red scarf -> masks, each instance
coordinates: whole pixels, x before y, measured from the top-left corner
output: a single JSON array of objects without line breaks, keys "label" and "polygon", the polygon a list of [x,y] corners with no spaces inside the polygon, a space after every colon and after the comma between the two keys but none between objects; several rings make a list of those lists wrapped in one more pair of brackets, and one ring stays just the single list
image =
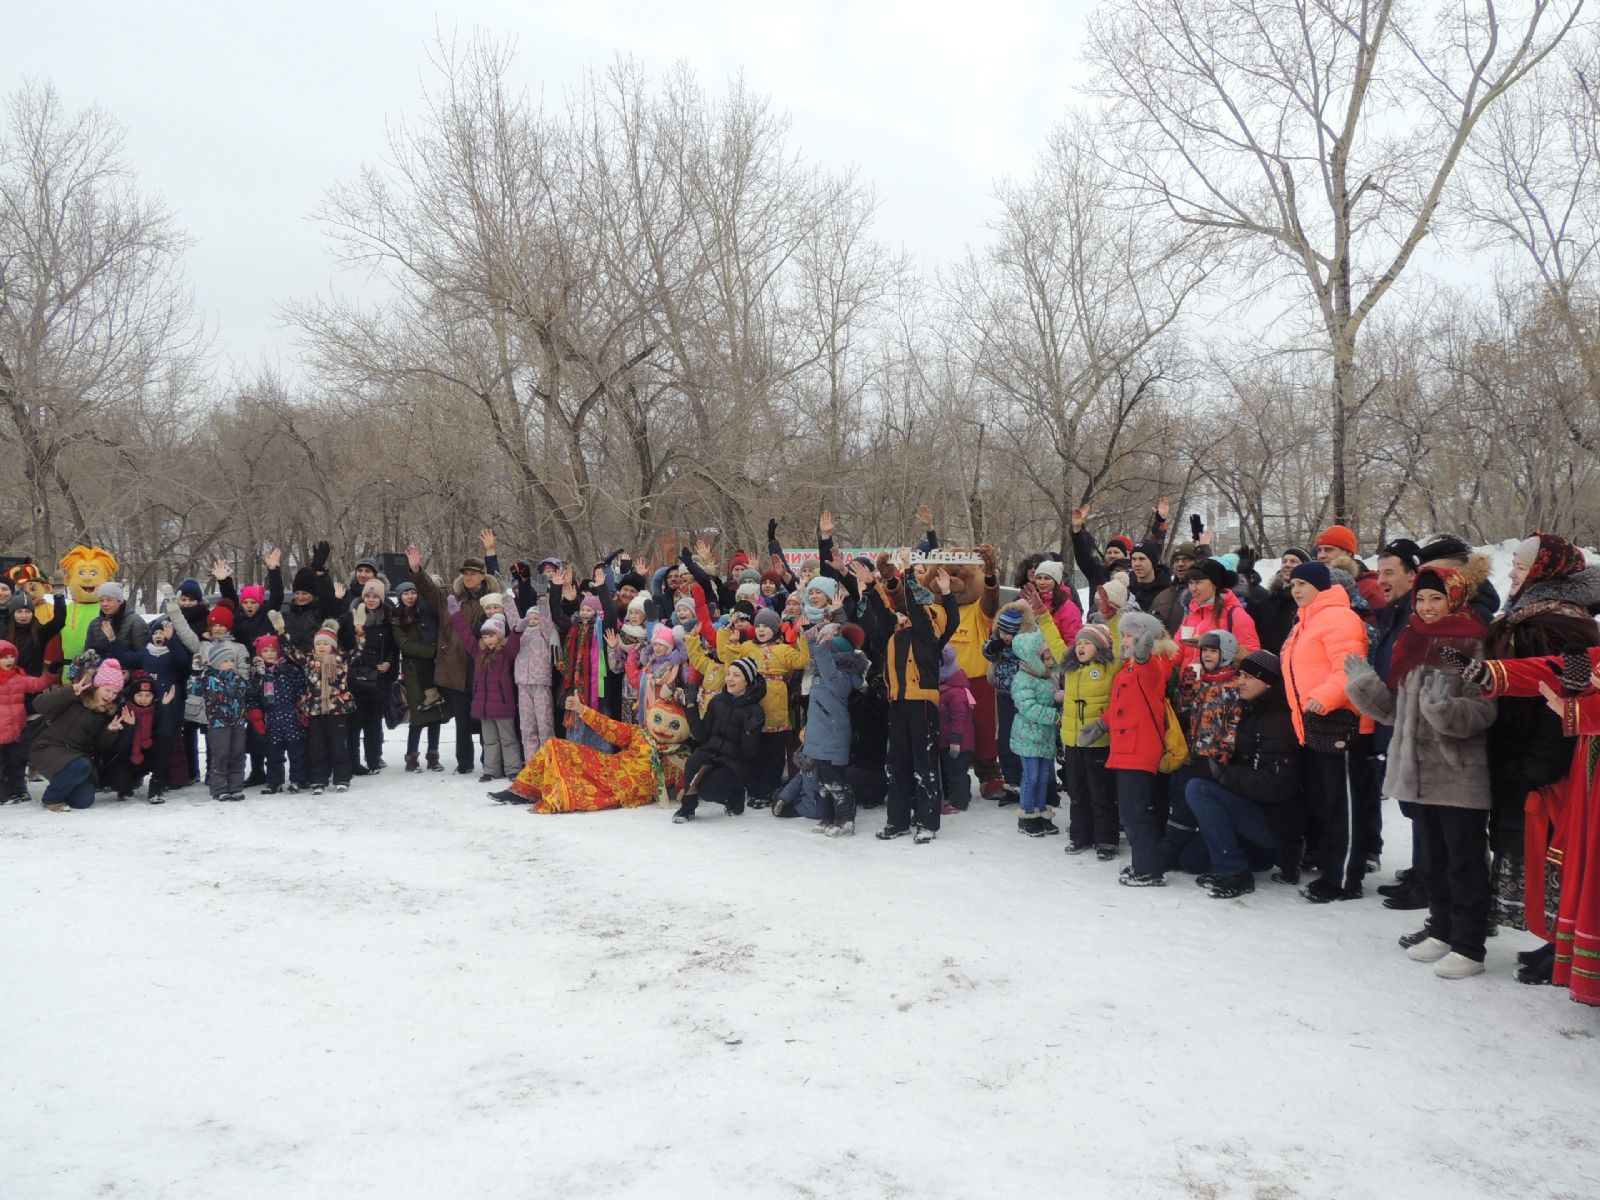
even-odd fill
[{"label": "red scarf", "polygon": [[145,752],[153,745],[153,727],[158,705],[143,706],[136,704],[131,704],[134,715],[131,762],[136,765],[143,764]]},{"label": "red scarf", "polygon": [[1405,677],[1414,670],[1425,665],[1445,666],[1436,652],[1441,645],[1451,645],[1470,656],[1479,653],[1488,626],[1473,610],[1467,609],[1426,624],[1414,612],[1396,639],[1386,682],[1392,692],[1398,692]]}]

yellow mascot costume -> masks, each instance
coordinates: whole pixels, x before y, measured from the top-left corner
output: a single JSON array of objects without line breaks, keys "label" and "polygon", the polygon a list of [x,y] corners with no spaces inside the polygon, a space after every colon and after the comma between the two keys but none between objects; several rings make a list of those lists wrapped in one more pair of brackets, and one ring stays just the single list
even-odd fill
[{"label": "yellow mascot costume", "polygon": [[67,617],[60,634],[63,661],[70,662],[83,652],[90,627],[101,617],[97,591],[101,584],[112,581],[118,569],[117,560],[105,549],[80,545],[72,548],[61,559],[59,565],[65,576],[67,595]]}]

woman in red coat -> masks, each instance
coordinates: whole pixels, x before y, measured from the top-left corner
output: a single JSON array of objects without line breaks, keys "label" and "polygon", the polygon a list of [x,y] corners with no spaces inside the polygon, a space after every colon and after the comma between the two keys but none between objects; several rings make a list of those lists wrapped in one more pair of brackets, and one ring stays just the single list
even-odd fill
[{"label": "woman in red coat", "polygon": [[1162,824],[1155,813],[1156,788],[1165,786],[1158,773],[1165,744],[1166,720],[1166,688],[1177,659],[1177,647],[1158,618],[1144,612],[1124,611],[1119,621],[1123,660],[1113,682],[1109,703],[1101,719],[1086,727],[1078,737],[1078,746],[1091,746],[1109,731],[1111,745],[1106,765],[1114,774],[1120,821],[1129,839],[1133,864],[1122,871],[1119,882],[1127,886],[1164,886],[1164,856],[1161,849]]},{"label": "woman in red coat", "polygon": [[[1349,655],[1367,656],[1367,626],[1353,610],[1345,590],[1334,585],[1328,568],[1320,562],[1307,562],[1291,572],[1290,588],[1298,607],[1298,620],[1284,643],[1282,657],[1284,680],[1296,733],[1307,750],[1304,767],[1310,812],[1322,830],[1314,855],[1322,876],[1302,890],[1302,896],[1315,903],[1361,898],[1365,867],[1364,832],[1353,811],[1371,770],[1367,757],[1351,750],[1362,721],[1346,694],[1344,662]],[[1281,876],[1292,882],[1292,871]]]}]

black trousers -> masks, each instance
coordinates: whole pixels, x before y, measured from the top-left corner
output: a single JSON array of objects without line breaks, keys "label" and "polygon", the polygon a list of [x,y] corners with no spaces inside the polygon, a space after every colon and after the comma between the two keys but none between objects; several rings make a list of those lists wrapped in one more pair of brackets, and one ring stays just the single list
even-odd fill
[{"label": "black trousers", "polygon": [[1110,748],[1082,748],[1073,746],[1064,748],[1063,756],[1069,802],[1069,839],[1075,844],[1117,847],[1119,840],[1119,817],[1113,775],[1106,766]]},{"label": "black trousers", "polygon": [[377,692],[355,694],[356,713],[349,719],[347,730],[348,753],[352,768],[363,761],[362,746],[364,742],[365,766],[371,771],[381,762],[383,740],[384,698],[381,688]]},{"label": "black trousers", "polygon": [[331,779],[334,784],[349,784],[352,772],[352,763],[349,755],[348,736],[349,719],[345,714],[335,715],[312,716],[309,721],[308,730],[310,769],[309,783],[314,787],[327,785]]},{"label": "black trousers", "polygon": [[1341,752],[1326,753],[1308,750],[1304,758],[1308,799],[1311,813],[1322,831],[1316,849],[1316,862],[1325,884],[1349,889],[1360,887],[1365,875],[1366,828],[1361,818],[1360,806],[1363,786],[1371,785],[1371,759],[1354,749]]},{"label": "black trousers", "polygon": [[26,797],[26,766],[35,723],[28,723],[18,741],[0,745],[0,803]]},{"label": "black trousers", "polygon": [[929,701],[902,700],[890,702],[888,709],[887,771],[888,775],[887,824],[894,829],[907,829],[913,824],[933,832],[939,831],[942,799],[938,760],[939,721],[937,705]]},{"label": "black trousers", "polygon": [[748,790],[751,796],[771,801],[782,785],[787,756],[788,731],[764,732],[760,736],[760,749],[758,762]]},{"label": "black trousers", "polygon": [[437,760],[439,752],[441,724],[437,722],[422,726],[413,724],[408,727],[407,742],[407,752],[411,757],[418,754],[420,742],[425,733],[427,744],[427,759],[429,763]]},{"label": "black trousers", "polygon": [[1383,769],[1377,758],[1373,734],[1360,734],[1354,741],[1351,754],[1365,759],[1364,765],[1357,773],[1357,810],[1363,830],[1363,848],[1366,857],[1380,857],[1384,848],[1383,825],[1383,797],[1381,784]]},{"label": "black trousers", "polygon": [[1424,851],[1421,867],[1428,888],[1429,912],[1427,927],[1430,935],[1450,944],[1453,951],[1476,961],[1483,962],[1492,891],[1488,859],[1488,815],[1487,811],[1417,803],[1413,808],[1413,819],[1423,841]]},{"label": "black trousers", "polygon": [[694,814],[701,800],[723,805],[733,814],[743,813],[745,806],[745,782],[743,777],[734,767],[719,759],[702,747],[691,753],[685,764],[685,789],[680,798],[680,806],[685,813]]},{"label": "black trousers", "polygon": [[474,724],[470,712],[470,697],[467,692],[448,688],[440,688],[441,693],[449,700],[454,728],[456,761],[458,773],[471,773],[476,763],[476,751],[473,738]]}]

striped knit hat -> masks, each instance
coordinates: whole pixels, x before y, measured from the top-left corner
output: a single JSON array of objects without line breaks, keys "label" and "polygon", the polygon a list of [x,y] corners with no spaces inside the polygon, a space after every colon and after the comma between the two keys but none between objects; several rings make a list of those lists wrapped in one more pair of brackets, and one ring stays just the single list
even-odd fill
[{"label": "striped knit hat", "polygon": [[747,687],[753,686],[759,677],[759,669],[753,659],[746,658],[739,658],[732,664],[731,669],[736,670],[743,676]]},{"label": "striped knit hat", "polygon": [[1018,609],[1007,607],[995,619],[994,626],[995,632],[1014,636],[1021,631],[1023,621],[1022,612]]}]

